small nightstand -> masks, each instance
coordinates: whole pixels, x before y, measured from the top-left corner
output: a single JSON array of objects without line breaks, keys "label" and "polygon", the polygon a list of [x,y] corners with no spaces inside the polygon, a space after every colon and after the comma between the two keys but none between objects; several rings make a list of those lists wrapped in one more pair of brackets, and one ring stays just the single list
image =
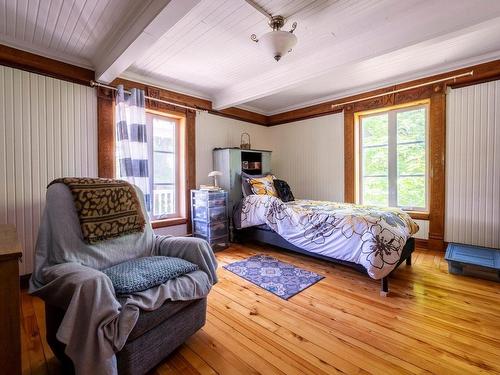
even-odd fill
[{"label": "small nightstand", "polygon": [[193,236],[205,239],[212,247],[214,251],[220,250],[229,246],[228,214],[227,210],[228,204],[228,195],[226,191],[191,190],[191,212]]}]

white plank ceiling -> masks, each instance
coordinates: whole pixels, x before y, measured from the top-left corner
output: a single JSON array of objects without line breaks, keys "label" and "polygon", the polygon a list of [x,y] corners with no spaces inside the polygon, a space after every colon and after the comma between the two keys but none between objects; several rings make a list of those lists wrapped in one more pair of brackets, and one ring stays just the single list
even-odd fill
[{"label": "white plank ceiling", "polygon": [[[253,32],[259,36],[269,30],[266,18],[243,0],[191,0],[182,12],[170,17],[168,25],[162,29],[159,20],[176,11],[174,5],[184,0],[0,0],[0,42],[19,48],[107,72],[105,81],[117,75],[210,99],[218,109],[237,105],[265,114],[272,114],[423,76],[500,58],[500,1],[496,0],[291,0],[257,0],[258,4],[270,13],[288,17],[284,30],[289,29],[292,22],[297,21],[298,44],[291,53],[277,63],[248,38]],[[137,47],[141,39],[135,30],[147,36],[147,46]],[[120,35],[127,35],[126,44]],[[110,47],[121,45],[119,51]]]},{"label": "white plank ceiling", "polygon": [[0,0],[0,42],[16,47],[83,66],[92,67],[92,60],[97,54],[102,45],[111,34],[114,28],[127,18],[129,14],[138,10],[141,2],[133,0],[76,0],[72,1],[60,0]]}]

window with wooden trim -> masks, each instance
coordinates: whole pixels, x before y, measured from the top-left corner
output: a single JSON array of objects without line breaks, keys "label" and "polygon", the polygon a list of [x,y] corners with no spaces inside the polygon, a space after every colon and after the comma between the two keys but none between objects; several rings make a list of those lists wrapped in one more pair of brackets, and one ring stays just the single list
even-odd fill
[{"label": "window with wooden trim", "polygon": [[413,105],[413,106],[362,114],[358,114],[359,161],[358,172],[358,203],[366,205],[399,207],[405,210],[427,212],[428,208],[428,104]]},{"label": "window with wooden trim", "polygon": [[153,220],[163,219],[175,217],[180,217],[180,193],[179,188],[180,160],[179,147],[180,129],[179,120],[171,117],[150,113],[146,114],[147,127],[151,135],[148,139],[148,145],[150,180],[150,189],[152,196],[151,202],[152,208],[151,216]]},{"label": "window with wooden trim", "polygon": [[[184,121],[182,117],[146,110],[146,128],[147,136],[149,183],[151,195],[151,204],[150,217],[153,222],[168,219],[185,217],[185,208],[184,185],[185,167],[184,154],[185,150],[184,141]],[[119,178],[119,168],[117,168],[117,177]]]}]

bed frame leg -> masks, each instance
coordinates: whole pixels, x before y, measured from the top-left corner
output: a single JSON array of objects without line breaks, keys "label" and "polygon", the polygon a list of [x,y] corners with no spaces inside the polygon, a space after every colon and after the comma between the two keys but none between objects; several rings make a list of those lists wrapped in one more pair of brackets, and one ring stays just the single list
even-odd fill
[{"label": "bed frame leg", "polygon": [[380,296],[385,297],[388,295],[388,279],[389,278],[385,277],[381,279],[381,285]]},{"label": "bed frame leg", "polygon": [[412,264],[412,255],[410,252],[410,254],[406,259],[406,264],[407,266],[411,266]]}]

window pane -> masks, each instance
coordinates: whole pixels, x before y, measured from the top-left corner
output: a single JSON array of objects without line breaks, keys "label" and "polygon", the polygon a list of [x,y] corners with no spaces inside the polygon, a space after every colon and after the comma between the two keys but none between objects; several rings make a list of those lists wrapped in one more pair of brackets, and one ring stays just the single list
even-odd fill
[{"label": "window pane", "polygon": [[154,116],[153,121],[153,133],[154,137],[153,142],[153,149],[156,151],[168,151],[173,152],[175,148],[175,122],[160,118]]},{"label": "window pane", "polygon": [[360,137],[361,167],[361,198],[363,205],[398,206],[412,208],[425,208],[426,200],[426,139],[427,107],[421,106],[402,110],[395,110],[361,117]]},{"label": "window pane", "polygon": [[175,213],[175,186],[171,185],[164,186],[158,185],[154,185],[153,192],[153,216],[157,218],[161,216]]},{"label": "window pane", "polygon": [[388,146],[383,146],[381,147],[371,147],[363,149],[363,176],[381,175],[388,176]]},{"label": "window pane", "polygon": [[405,144],[397,146],[398,152],[397,156],[398,170],[398,176],[404,175],[425,174],[425,166],[426,162],[425,145],[424,143],[417,143],[413,144]]},{"label": "window pane", "polygon": [[170,153],[153,152],[154,172],[154,184],[167,183],[175,183],[175,154]]},{"label": "window pane", "polygon": [[414,207],[421,208],[425,207],[425,199],[426,195],[425,186],[425,176],[419,177],[398,177],[398,206],[405,207]]},{"label": "window pane", "polygon": [[399,112],[397,114],[397,132],[398,136],[397,143],[405,142],[420,141],[425,141],[425,135],[426,109],[423,107],[417,109]]},{"label": "window pane", "polygon": [[374,116],[362,117],[362,142],[363,146],[374,145],[384,145],[388,143],[388,115],[386,112],[385,114],[375,115]]},{"label": "window pane", "polygon": [[368,205],[388,206],[388,177],[363,177],[363,185],[362,189],[363,193],[363,204]]}]

